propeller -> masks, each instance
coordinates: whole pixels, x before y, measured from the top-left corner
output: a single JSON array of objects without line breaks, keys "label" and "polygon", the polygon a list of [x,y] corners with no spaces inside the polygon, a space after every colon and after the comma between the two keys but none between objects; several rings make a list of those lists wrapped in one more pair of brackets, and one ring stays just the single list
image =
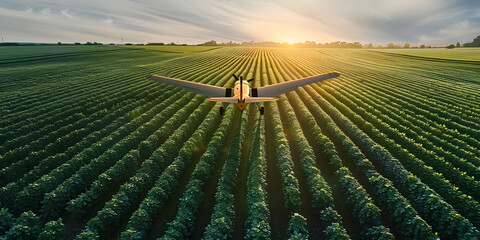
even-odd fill
[{"label": "propeller", "polygon": [[[233,76],[238,82],[238,80],[243,81],[243,77],[241,76],[237,77],[234,73]],[[252,79],[246,80],[244,81],[247,81],[249,83],[254,80],[253,77]]]}]

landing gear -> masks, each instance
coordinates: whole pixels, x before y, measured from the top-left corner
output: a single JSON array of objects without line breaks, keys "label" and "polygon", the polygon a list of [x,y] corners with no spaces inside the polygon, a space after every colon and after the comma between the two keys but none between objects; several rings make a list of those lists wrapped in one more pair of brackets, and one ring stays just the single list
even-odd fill
[{"label": "landing gear", "polygon": [[260,115],[264,115],[264,107],[263,106],[259,108],[260,114]]},{"label": "landing gear", "polygon": [[220,115],[223,115],[224,111],[225,111],[223,106],[222,105],[219,109],[220,113]]}]

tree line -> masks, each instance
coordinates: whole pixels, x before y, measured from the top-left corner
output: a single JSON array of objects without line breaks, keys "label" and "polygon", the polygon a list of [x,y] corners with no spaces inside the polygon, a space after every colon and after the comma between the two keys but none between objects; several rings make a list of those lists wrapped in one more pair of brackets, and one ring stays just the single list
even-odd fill
[{"label": "tree line", "polygon": [[[252,41],[248,42],[236,43],[231,41],[224,43],[217,43],[214,39],[200,44],[195,44],[198,46],[241,46],[264,47],[295,47],[316,48],[314,47],[323,48],[387,48],[391,49],[398,48],[432,48],[432,46],[428,46],[424,44],[417,46],[413,46],[409,43],[396,43],[390,42],[384,46],[380,44],[374,45],[373,43],[363,44],[356,42],[351,43],[338,41],[327,43],[317,43],[314,41],[309,41],[293,43],[268,41],[256,42]],[[463,47],[480,47],[480,34],[473,41],[462,45],[458,42],[455,44],[451,44],[445,47],[449,49]],[[126,43],[121,45],[148,45],[171,46],[187,46],[187,44],[177,44],[173,42],[168,43],[158,42],[150,42],[146,44],[138,44]],[[6,42],[4,43],[0,43],[0,46],[12,46],[35,45],[52,45],[54,44],[38,43],[28,43]],[[94,42],[87,42],[84,44],[75,41],[74,45],[104,45],[102,43]],[[64,43],[58,42],[57,45],[65,45]],[[115,45],[117,44],[111,43],[107,45]],[[71,44],[65,44],[70,46]]]}]

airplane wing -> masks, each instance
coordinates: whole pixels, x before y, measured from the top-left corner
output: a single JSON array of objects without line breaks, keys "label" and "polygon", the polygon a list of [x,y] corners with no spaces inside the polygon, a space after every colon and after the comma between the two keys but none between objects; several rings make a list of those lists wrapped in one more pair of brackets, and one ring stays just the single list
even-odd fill
[{"label": "airplane wing", "polygon": [[258,88],[252,88],[250,96],[253,97],[272,97],[289,92],[294,91],[298,89],[298,87],[304,86],[309,84],[333,78],[340,76],[340,73],[329,73],[325,74],[296,80],[293,80],[276,84],[266,86]]},{"label": "airplane wing", "polygon": [[183,88],[191,92],[195,93],[200,94],[207,97],[233,97],[233,90],[230,88],[226,88],[210,85],[195,82],[176,79],[161,76],[153,75],[148,75],[147,79]]},{"label": "airplane wing", "polygon": [[209,101],[216,102],[221,102],[234,103],[238,103],[239,99],[238,98],[230,97],[218,97],[216,98],[210,98],[206,99]]},{"label": "airplane wing", "polygon": [[268,97],[248,97],[250,98],[245,98],[245,103],[263,102],[271,101],[275,101],[279,100],[278,98]]},{"label": "airplane wing", "polygon": [[[245,103],[264,102],[271,101],[275,101],[279,100],[277,98],[267,97],[247,97],[249,98],[245,98]],[[238,103],[239,101],[239,99],[235,97],[221,97],[217,98],[208,98],[207,100],[214,102],[221,102],[234,103]]]}]

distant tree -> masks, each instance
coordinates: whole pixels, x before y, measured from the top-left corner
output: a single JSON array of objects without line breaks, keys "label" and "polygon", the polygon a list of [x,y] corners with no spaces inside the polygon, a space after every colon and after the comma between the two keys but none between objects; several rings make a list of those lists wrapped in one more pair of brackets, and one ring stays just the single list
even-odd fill
[{"label": "distant tree", "polygon": [[423,44],[419,47],[421,48],[425,48],[425,45]]},{"label": "distant tree", "polygon": [[228,46],[237,46],[240,44],[236,43],[232,42],[234,41],[230,41],[226,43],[220,43],[217,45]]},{"label": "distant tree", "polygon": [[303,45],[305,47],[316,47],[316,42],[314,41],[305,41]]},{"label": "distant tree", "polygon": [[473,41],[473,42],[469,43],[465,43],[464,42],[463,47],[480,47],[480,36],[477,36]]},{"label": "distant tree", "polygon": [[373,48],[373,44],[371,43],[370,43],[365,47],[369,48]]},{"label": "distant tree", "polygon": [[387,48],[394,48],[395,47],[394,43],[390,42],[387,44]]},{"label": "distant tree", "polygon": [[448,49],[452,49],[456,47],[454,46],[456,45],[453,44],[449,45],[446,47]]},{"label": "distant tree", "polygon": [[408,42],[404,44],[403,48],[410,48],[411,47],[410,42],[409,44]]},{"label": "distant tree", "polygon": [[86,45],[93,45],[93,43],[89,42],[87,42]]},{"label": "distant tree", "polygon": [[79,42],[75,42],[74,45],[81,45],[81,43]]},{"label": "distant tree", "polygon": [[457,42],[455,47],[458,48],[462,47],[461,46],[459,42]]},{"label": "distant tree", "polygon": [[145,45],[166,45],[162,42],[158,43],[152,42],[154,43],[148,43]]},{"label": "distant tree", "polygon": [[170,45],[172,46],[176,45],[174,42],[172,42],[167,45]]},{"label": "distant tree", "polygon": [[116,45],[114,43],[110,43],[107,45]]},{"label": "distant tree", "polygon": [[362,44],[361,44],[358,42],[354,42],[353,44],[349,43],[348,45],[347,43],[347,47],[356,48],[362,48],[363,47]]},{"label": "distant tree", "polygon": [[126,43],[125,45],[126,45],[130,46],[134,44],[130,43]]},{"label": "distant tree", "polygon": [[60,42],[58,42],[57,45],[62,45],[62,43]]},{"label": "distant tree", "polygon": [[212,40],[201,44],[197,44],[200,46],[217,46],[217,45],[216,41]]}]

